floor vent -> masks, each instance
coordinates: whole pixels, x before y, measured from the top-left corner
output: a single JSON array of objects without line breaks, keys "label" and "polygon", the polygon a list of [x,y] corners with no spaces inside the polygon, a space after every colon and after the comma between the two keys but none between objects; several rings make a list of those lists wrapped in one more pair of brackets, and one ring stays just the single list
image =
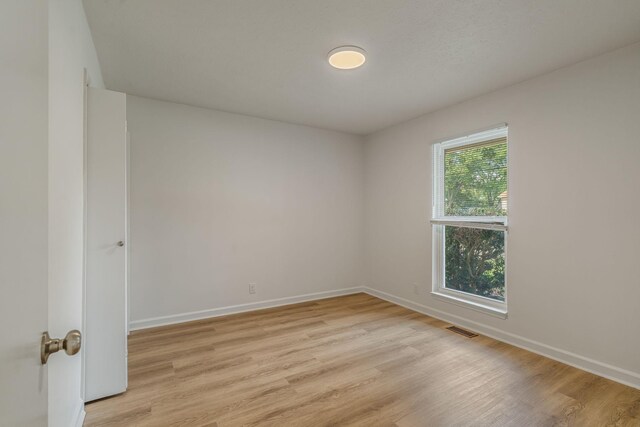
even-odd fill
[{"label": "floor vent", "polygon": [[479,335],[477,334],[455,326],[451,326],[446,328],[447,329],[451,331],[464,336],[468,338],[473,338]]}]

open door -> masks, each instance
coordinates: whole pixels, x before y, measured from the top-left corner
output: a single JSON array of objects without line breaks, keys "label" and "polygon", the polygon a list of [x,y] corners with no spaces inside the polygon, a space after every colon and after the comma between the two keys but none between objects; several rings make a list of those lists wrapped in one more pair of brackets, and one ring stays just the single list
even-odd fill
[{"label": "open door", "polygon": [[[90,60],[83,57],[85,52],[70,54],[70,50],[82,48],[76,42],[77,28],[66,24],[83,17],[81,2],[49,2],[45,0],[3,0],[0,4],[0,189],[0,426],[74,427],[83,424],[84,404],[81,398],[82,368],[80,355],[65,356],[77,351],[81,342],[77,333],[69,334],[69,341],[59,341],[71,330],[83,328],[83,205],[85,188],[83,184],[83,69]],[[50,356],[44,365],[41,361],[41,338],[48,329],[52,340],[46,348],[57,353]],[[125,324],[124,313],[119,323]]]},{"label": "open door", "polygon": [[12,0],[0,4],[0,91],[2,97],[0,111],[0,426],[47,426],[48,366],[40,364],[39,348],[41,333],[47,330],[48,277],[48,62],[47,11],[46,2]]},{"label": "open door", "polygon": [[127,385],[127,312],[126,308],[127,290],[126,284],[127,260],[127,148],[126,119],[126,94],[102,89],[88,88],[87,99],[87,136],[86,159],[87,184],[86,245],[86,261],[85,370],[85,402],[124,392]]}]

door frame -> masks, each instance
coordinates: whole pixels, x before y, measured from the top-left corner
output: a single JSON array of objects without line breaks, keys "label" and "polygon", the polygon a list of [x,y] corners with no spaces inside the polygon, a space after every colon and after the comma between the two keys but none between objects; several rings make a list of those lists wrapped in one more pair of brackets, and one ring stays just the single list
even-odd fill
[{"label": "door frame", "polygon": [[[83,72],[83,238],[82,261],[82,324],[81,326],[83,334],[86,332],[86,290],[87,268],[86,264],[87,256],[87,197],[88,189],[87,158],[88,138],[87,125],[88,119],[87,115],[88,97],[88,89],[90,82],[90,78],[88,70],[84,67]],[[81,351],[81,399],[85,403],[85,370],[86,360],[85,351]]]}]

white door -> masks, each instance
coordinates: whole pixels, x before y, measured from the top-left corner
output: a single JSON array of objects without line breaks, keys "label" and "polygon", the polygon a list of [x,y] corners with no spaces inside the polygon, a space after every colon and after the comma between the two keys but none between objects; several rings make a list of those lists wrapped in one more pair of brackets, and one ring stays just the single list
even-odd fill
[{"label": "white door", "polygon": [[47,391],[48,367],[40,365],[39,356],[40,335],[47,329],[48,224],[47,212],[48,112],[48,64],[47,11],[46,2],[13,0],[0,2],[0,139],[0,426],[47,426]]},{"label": "white door", "polygon": [[85,367],[85,401],[90,401],[125,391],[127,383],[126,341],[127,337],[126,312],[126,251],[127,247],[126,232],[126,175],[127,153],[126,118],[126,94],[106,90],[89,88],[87,100],[87,169],[86,280]]}]

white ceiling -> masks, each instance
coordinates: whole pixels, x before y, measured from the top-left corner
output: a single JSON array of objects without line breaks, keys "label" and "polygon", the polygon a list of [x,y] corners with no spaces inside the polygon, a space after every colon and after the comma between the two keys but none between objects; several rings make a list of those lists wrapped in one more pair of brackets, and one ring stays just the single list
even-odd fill
[{"label": "white ceiling", "polygon": [[[485,93],[640,40],[640,0],[217,0],[83,0],[107,87],[137,95],[226,111],[361,134],[365,134],[457,102]],[[360,70],[336,71],[327,64],[326,52],[344,44],[357,44],[369,52],[367,62]]]}]

